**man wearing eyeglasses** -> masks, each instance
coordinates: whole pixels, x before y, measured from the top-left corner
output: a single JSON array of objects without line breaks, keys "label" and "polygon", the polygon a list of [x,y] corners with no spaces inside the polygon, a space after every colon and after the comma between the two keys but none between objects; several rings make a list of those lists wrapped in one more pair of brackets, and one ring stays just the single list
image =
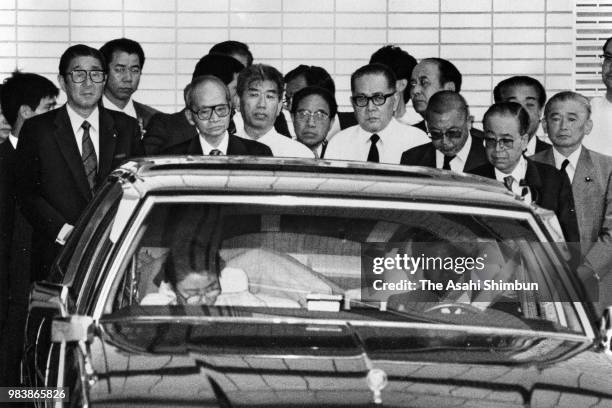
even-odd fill
[{"label": "man wearing eyeglasses", "polygon": [[602,96],[592,98],[590,102],[591,108],[591,118],[593,126],[591,132],[583,138],[583,145],[589,149],[607,155],[612,156],[612,36],[606,40],[603,46],[603,54],[599,56],[602,62],[601,71],[602,80],[606,88],[606,93]]},{"label": "man wearing eyeglasses", "polygon": [[470,173],[497,180],[501,183],[510,191],[527,202],[532,202],[544,208],[554,211],[558,218],[564,235],[567,241],[576,243],[579,239],[578,228],[575,213],[573,209],[573,200],[569,179],[558,171],[555,167],[526,158],[523,154],[528,142],[528,133],[530,125],[530,117],[526,110],[517,102],[503,102],[492,105],[485,114],[483,119],[485,151],[489,162],[468,172]]},{"label": "man wearing eyeglasses", "polygon": [[579,242],[584,261],[576,271],[587,287],[599,284],[599,311],[610,303],[612,296],[612,275],[610,271],[612,264],[612,157],[587,148],[583,145],[593,124],[590,118],[590,105],[587,98],[576,92],[565,91],[553,95],[546,104],[542,124],[553,144],[553,148],[533,155],[533,159],[556,167],[568,176],[571,185],[575,207],[575,213],[579,223]]},{"label": "man wearing eyeglasses", "polygon": [[70,234],[76,221],[99,186],[112,170],[131,157],[144,154],[137,121],[120,112],[112,111],[98,106],[105,85],[107,68],[102,55],[98,50],[79,44],[68,48],[60,58],[58,79],[61,89],[66,93],[67,103],[62,107],[29,119],[23,125],[17,149],[17,162],[28,164],[16,168],[17,197],[24,214],[34,229],[32,248],[32,280],[39,280],[47,277],[51,263]]},{"label": "man wearing eyeglasses", "polygon": [[325,158],[348,160],[366,161],[378,163],[400,164],[401,153],[413,147],[429,142],[426,134],[417,128],[401,124],[393,117],[397,104],[396,91],[396,79],[393,71],[385,65],[375,63],[362,66],[351,75],[351,100],[358,124],[339,132],[329,143]]},{"label": "man wearing eyeglasses", "polygon": [[324,158],[328,142],[326,138],[330,129],[333,125],[337,110],[337,104],[333,94],[327,89],[315,86],[308,86],[296,92],[293,96],[293,103],[291,109],[292,120],[296,136],[299,141],[310,148],[317,158]]},{"label": "man wearing eyeglasses", "polygon": [[167,147],[162,154],[184,154],[222,156],[233,155],[248,155],[271,156],[272,152],[267,146],[257,142],[241,138],[227,132],[230,121],[231,104],[231,93],[223,81],[213,75],[203,75],[195,78],[185,91],[186,115],[188,121],[197,130],[197,137]]},{"label": "man wearing eyeglasses", "polygon": [[487,163],[485,152],[481,139],[474,138],[470,133],[472,121],[466,101],[461,95],[453,91],[446,90],[435,93],[429,100],[425,115],[428,130],[431,141],[402,153],[401,164],[431,167],[459,172],[466,172]]},{"label": "man wearing eyeglasses", "polygon": [[110,40],[100,48],[108,66],[108,76],[102,100],[103,105],[108,109],[120,111],[138,120],[141,132],[144,136],[144,130],[152,116],[159,112],[159,111],[147,105],[134,101],[131,96],[138,88],[145,59],[144,51],[138,42],[125,38]]}]

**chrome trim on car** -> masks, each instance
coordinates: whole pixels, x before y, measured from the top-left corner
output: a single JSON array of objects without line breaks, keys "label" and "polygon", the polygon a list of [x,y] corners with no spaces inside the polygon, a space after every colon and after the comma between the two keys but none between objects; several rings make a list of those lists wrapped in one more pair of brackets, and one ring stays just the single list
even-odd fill
[{"label": "chrome trim on car", "polygon": [[118,318],[104,318],[100,324],[127,322],[157,322],[161,323],[176,322],[193,324],[210,323],[280,324],[294,324],[332,326],[373,327],[386,328],[411,329],[416,328],[426,330],[466,331],[474,333],[486,334],[509,335],[515,336],[520,335],[527,336],[554,337],[558,339],[583,342],[589,342],[593,340],[583,334],[579,334],[521,329],[517,329],[502,327],[493,327],[436,323],[392,321],[376,321],[329,319],[316,319],[293,317],[284,317],[278,316],[270,318],[235,316],[195,316],[191,315],[179,316],[175,315],[169,316],[149,316],[134,316]]}]

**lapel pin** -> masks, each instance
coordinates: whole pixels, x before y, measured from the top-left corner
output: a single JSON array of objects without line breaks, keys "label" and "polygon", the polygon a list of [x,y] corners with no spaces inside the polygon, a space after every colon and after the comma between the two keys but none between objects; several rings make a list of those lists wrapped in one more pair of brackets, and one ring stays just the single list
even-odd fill
[{"label": "lapel pin", "polygon": [[585,182],[590,182],[593,180],[588,176],[585,177]]}]

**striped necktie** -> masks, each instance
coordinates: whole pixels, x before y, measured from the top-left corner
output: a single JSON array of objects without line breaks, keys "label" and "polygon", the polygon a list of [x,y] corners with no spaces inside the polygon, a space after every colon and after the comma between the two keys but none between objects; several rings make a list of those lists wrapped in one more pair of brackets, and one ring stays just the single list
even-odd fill
[{"label": "striped necktie", "polygon": [[98,163],[93,143],[91,139],[89,130],[91,125],[88,121],[84,121],[81,126],[83,128],[82,143],[82,160],[84,167],[90,190],[94,189]]}]

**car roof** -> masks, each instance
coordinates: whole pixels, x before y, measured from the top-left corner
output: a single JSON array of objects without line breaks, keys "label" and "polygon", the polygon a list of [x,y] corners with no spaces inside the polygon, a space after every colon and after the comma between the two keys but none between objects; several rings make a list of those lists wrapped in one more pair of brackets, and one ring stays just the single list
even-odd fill
[{"label": "car roof", "polygon": [[287,194],[357,197],[372,199],[389,199],[457,204],[467,204],[518,210],[531,207],[521,199],[511,193],[500,182],[482,177],[424,167],[382,164],[348,161],[242,156],[159,156],[133,160],[125,164],[113,174],[131,182],[142,196],[157,193],[219,191],[241,193]]}]

